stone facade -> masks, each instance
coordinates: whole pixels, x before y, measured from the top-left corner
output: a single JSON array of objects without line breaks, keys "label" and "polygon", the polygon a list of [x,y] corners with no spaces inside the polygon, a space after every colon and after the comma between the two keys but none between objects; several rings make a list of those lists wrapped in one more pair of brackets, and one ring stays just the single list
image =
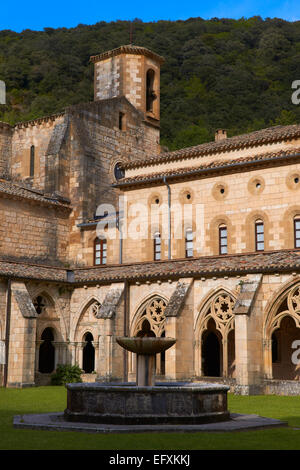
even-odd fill
[{"label": "stone facade", "polygon": [[[57,364],[78,364],[85,371],[85,381],[133,381],[136,373],[135,357],[118,346],[115,337],[141,334],[176,337],[176,345],[157,357],[156,372],[159,381],[213,381],[229,384],[233,392],[244,394],[262,393],[299,394],[299,369],[297,351],[300,334],[300,207],[296,199],[300,188],[300,125],[280,126],[230,138],[223,131],[216,133],[216,141],[190,148],[162,153],[159,142],[159,72],[163,59],[145,48],[134,46],[124,46],[91,58],[95,65],[95,102],[69,107],[62,113],[13,126],[0,122],[0,379],[3,386],[18,387],[48,383]],[[99,221],[103,221],[105,241],[99,239]]]}]

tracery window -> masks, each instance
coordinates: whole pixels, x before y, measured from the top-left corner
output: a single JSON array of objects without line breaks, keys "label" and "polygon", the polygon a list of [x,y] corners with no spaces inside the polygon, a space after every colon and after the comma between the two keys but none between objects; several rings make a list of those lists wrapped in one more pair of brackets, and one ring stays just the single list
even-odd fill
[{"label": "tracery window", "polygon": [[40,295],[36,297],[36,298],[33,302],[35,308],[38,315],[42,314],[45,311],[47,303],[44,297]]},{"label": "tracery window", "polygon": [[[135,328],[135,336],[143,336],[143,333],[148,333],[144,336],[155,336],[159,337],[163,335],[164,331],[165,319],[164,313],[166,308],[166,303],[161,297],[156,297],[151,299],[146,305],[143,310],[139,318]],[[153,331],[154,335],[151,333]]]}]

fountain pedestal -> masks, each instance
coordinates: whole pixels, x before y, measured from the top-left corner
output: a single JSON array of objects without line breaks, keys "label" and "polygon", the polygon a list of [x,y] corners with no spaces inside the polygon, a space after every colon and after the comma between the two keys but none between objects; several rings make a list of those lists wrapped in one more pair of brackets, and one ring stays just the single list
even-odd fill
[{"label": "fountain pedestal", "polygon": [[136,379],[136,386],[155,386],[155,381],[156,354],[165,351],[175,344],[176,340],[172,338],[144,337],[136,337],[132,338],[124,337],[117,337],[116,340],[119,345],[129,351],[137,354]]}]

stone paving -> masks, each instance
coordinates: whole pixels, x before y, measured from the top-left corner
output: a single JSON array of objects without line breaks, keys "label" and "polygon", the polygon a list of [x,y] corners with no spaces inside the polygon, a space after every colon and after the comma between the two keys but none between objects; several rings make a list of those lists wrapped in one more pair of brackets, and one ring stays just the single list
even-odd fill
[{"label": "stone paving", "polygon": [[169,432],[174,432],[178,433],[187,432],[222,432],[245,431],[287,426],[286,422],[274,419],[253,415],[231,414],[231,419],[224,422],[195,425],[118,425],[86,423],[73,423],[65,421],[63,413],[47,413],[45,414],[38,414],[18,415],[14,416],[13,424],[14,428],[23,429],[49,430],[58,431],[71,431],[91,433],[147,433],[152,432],[156,433]]}]

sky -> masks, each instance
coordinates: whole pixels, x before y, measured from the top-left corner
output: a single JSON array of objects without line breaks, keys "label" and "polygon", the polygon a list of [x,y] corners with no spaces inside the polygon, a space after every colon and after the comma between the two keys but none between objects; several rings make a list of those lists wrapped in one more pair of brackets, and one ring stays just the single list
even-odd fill
[{"label": "sky", "polygon": [[79,24],[94,24],[100,21],[132,20],[138,18],[146,22],[162,20],[183,20],[193,17],[199,17],[206,19],[217,17],[237,19],[243,17],[259,16],[263,18],[270,17],[282,18],[289,21],[295,21],[300,20],[300,0],[242,0],[238,1],[200,0],[115,0],[111,2],[96,0],[52,0],[45,2],[38,0],[16,0],[12,1],[6,0],[0,0],[0,30],[9,29],[19,32],[25,29],[40,30],[46,27],[56,28],[61,27],[75,27]]}]

